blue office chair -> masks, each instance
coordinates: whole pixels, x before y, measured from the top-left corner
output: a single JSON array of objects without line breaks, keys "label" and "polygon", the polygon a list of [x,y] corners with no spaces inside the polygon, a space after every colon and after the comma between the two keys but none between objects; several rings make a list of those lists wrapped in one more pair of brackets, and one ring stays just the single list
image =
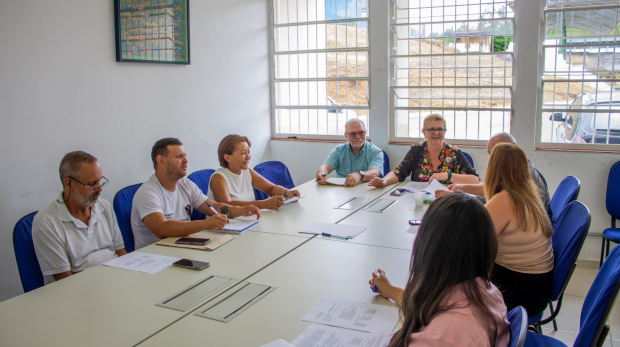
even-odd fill
[{"label": "blue office chair", "polygon": [[387,175],[390,171],[390,166],[389,157],[385,151],[383,151],[383,158],[384,162],[383,167],[383,176]]},{"label": "blue office chair", "polygon": [[468,161],[472,167],[472,168],[476,167],[474,165],[474,162],[472,158],[468,153],[461,151],[462,153]]},{"label": "blue office chair", "polygon": [[507,318],[510,323],[509,330],[510,328],[511,336],[508,347],[523,347],[526,335],[527,329],[527,321],[528,323],[527,311],[521,306],[517,306],[508,313]]},{"label": "blue office chair", "polygon": [[[537,315],[529,318],[529,323],[537,332],[542,333],[541,326],[553,321],[554,330],[557,330],[556,318],[559,313],[561,307],[563,295],[576,266],[578,256],[589,230],[591,218],[589,210],[584,204],[578,201],[573,201],[566,206],[553,226],[553,232],[552,241],[555,264],[553,279],[551,298],[549,304],[551,315],[543,320],[544,311]],[[556,302],[555,310],[552,302]]]},{"label": "blue office chair", "polygon": [[[207,195],[209,186],[210,179],[215,170],[211,169],[204,169],[206,170],[201,170],[194,172],[188,176],[188,179],[196,184],[200,189],[204,195]],[[190,217],[191,220],[203,220],[207,217],[200,210],[194,209]]]},{"label": "blue office chair", "polygon": [[32,236],[32,226],[34,217],[37,212],[33,212],[21,218],[14,227],[13,236],[14,251],[23,289],[25,293],[44,286],[44,278],[34,248]]},{"label": "blue office chair", "polygon": [[620,161],[617,161],[611,168],[609,173],[606,194],[606,208],[611,217],[611,227],[604,230],[603,233],[600,266],[602,266],[604,257],[604,251],[606,246],[606,250],[605,254],[609,255],[610,245],[610,240],[616,243],[620,243],[620,228],[616,228],[616,220],[620,218]]},{"label": "blue office chair", "polygon": [[113,202],[113,208],[124,243],[125,249],[128,253],[133,252],[135,249],[134,238],[131,226],[131,215],[133,198],[141,184],[136,184],[124,188],[118,191],[114,197]]},{"label": "blue office chair", "polygon": [[[612,250],[599,271],[585,299],[582,309],[580,319],[580,329],[573,346],[578,347],[602,346],[609,331],[609,326],[605,324],[609,316],[620,287],[620,247],[617,247]],[[543,346],[547,347],[552,346],[566,346],[564,343],[547,336],[528,331],[524,346]]]},{"label": "blue office chair", "polygon": [[[258,164],[254,168],[255,171],[269,181],[277,185],[283,186],[288,189],[294,188],[295,185],[288,169],[286,165],[279,161],[269,161]],[[264,200],[270,197],[268,195],[254,188],[254,192],[256,200]]]},{"label": "blue office chair", "polygon": [[556,223],[555,222],[562,211],[567,204],[577,199],[580,189],[580,180],[573,176],[568,176],[563,179],[553,195],[550,202],[550,207],[552,211],[552,223]]}]

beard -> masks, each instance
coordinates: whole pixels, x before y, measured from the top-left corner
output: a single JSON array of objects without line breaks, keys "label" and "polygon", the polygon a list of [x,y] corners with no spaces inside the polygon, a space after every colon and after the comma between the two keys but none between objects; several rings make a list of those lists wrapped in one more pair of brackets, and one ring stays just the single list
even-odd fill
[{"label": "beard", "polygon": [[350,144],[352,148],[360,148],[364,145],[364,141],[361,141],[359,144],[351,143]]},{"label": "beard", "polygon": [[186,176],[186,172],[185,172],[179,167],[174,167],[168,166],[167,169],[167,175],[175,179],[180,179]]},{"label": "beard", "polygon": [[93,194],[86,196],[88,195],[83,195],[79,192],[77,190],[73,193],[75,194],[75,199],[81,207],[90,208],[94,206],[96,204],[96,200],[92,199],[99,196],[101,192],[94,192]]}]

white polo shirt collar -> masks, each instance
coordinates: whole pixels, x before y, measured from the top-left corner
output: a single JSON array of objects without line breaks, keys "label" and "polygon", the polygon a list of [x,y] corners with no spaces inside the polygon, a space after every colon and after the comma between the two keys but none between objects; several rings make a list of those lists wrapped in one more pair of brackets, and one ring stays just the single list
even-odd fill
[{"label": "white polo shirt collar", "polygon": [[100,216],[105,209],[101,202],[97,201],[95,205],[91,209],[91,214],[90,221],[88,226],[84,224],[81,220],[74,218],[70,213],[66,205],[63,201],[64,197],[62,191],[59,197],[56,201],[56,208],[58,215],[62,222],[72,222],[76,228],[92,230],[93,225],[98,221]]}]

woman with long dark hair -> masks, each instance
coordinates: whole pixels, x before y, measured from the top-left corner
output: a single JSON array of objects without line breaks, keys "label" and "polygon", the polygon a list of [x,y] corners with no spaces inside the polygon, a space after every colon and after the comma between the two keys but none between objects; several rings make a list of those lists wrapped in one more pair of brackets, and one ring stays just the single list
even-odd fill
[{"label": "woman with long dark hair", "polygon": [[510,337],[506,315],[507,311],[500,292],[490,281],[498,246],[492,219],[485,208],[475,197],[460,193],[456,193],[437,199],[428,209],[419,228],[412,253],[409,278],[404,290],[391,284],[380,268],[369,282],[370,286],[376,285],[376,291],[384,297],[391,299],[399,305],[403,323],[401,328],[391,339],[389,347],[424,346],[507,346]]}]

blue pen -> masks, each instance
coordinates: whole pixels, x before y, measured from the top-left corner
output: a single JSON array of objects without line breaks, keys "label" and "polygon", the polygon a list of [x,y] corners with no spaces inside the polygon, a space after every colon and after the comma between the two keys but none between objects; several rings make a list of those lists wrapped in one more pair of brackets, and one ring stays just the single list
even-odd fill
[{"label": "blue pen", "polygon": [[[377,288],[375,283],[372,288],[372,292],[375,293],[377,293]],[[378,274],[378,268],[377,270],[376,268],[375,273],[377,273],[378,276],[379,272]]]},{"label": "blue pen", "polygon": [[215,208],[210,204],[207,202],[205,202],[208,206],[216,215],[219,214]]},{"label": "blue pen", "polygon": [[322,233],[322,236],[332,237],[333,238],[345,240],[348,240],[348,238],[339,236],[333,235],[326,233]]}]

